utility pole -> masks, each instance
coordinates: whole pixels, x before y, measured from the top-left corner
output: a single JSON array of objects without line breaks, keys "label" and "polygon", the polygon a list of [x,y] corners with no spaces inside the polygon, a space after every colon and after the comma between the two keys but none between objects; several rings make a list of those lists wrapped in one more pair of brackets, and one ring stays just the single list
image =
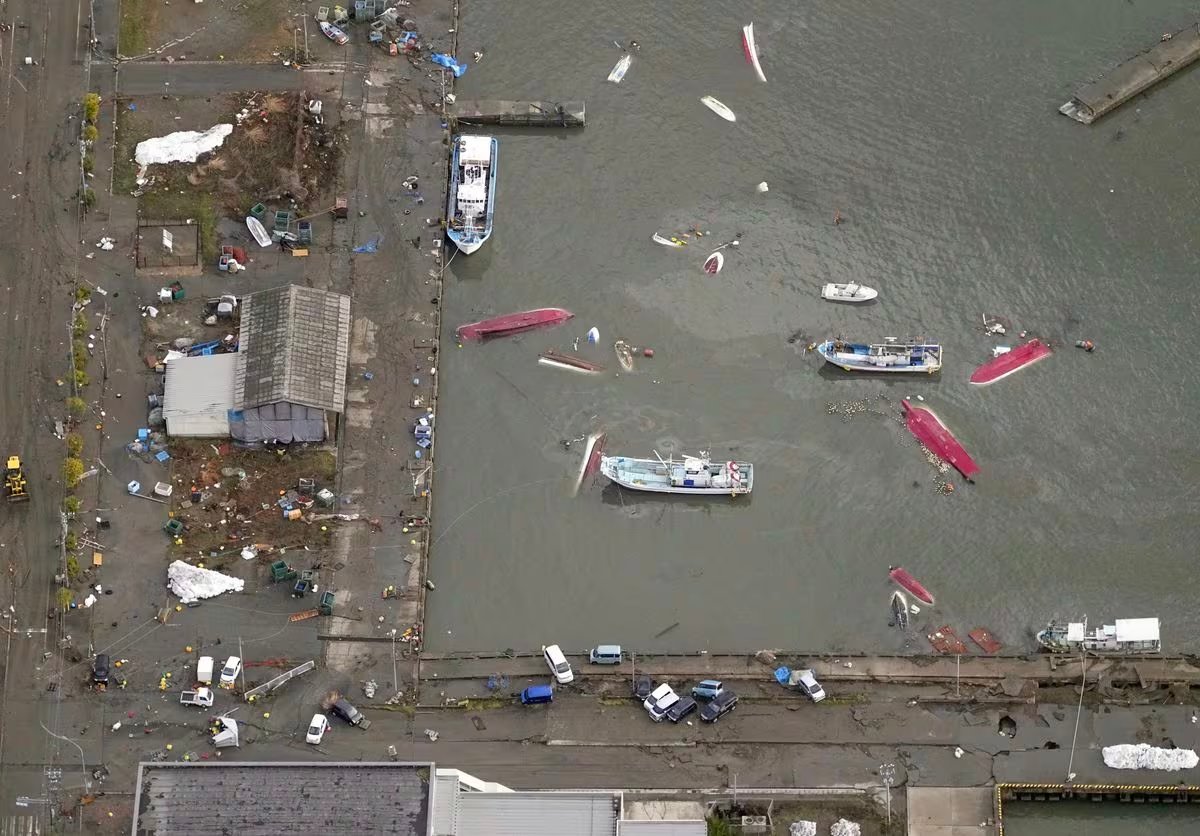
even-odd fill
[{"label": "utility pole", "polygon": [[243,695],[245,694],[244,673],[246,662],[242,649],[242,639],[240,634],[238,638],[239,648],[238,654],[241,661],[240,671],[239,671],[241,682],[241,690]]},{"label": "utility pole", "polygon": [[305,45],[304,62],[307,65],[310,61],[309,44],[308,38],[307,21],[307,15],[303,15],[304,29],[304,41]]},{"label": "utility pole", "polygon": [[891,823],[891,811],[890,807],[891,795],[891,791],[895,778],[895,765],[891,763],[883,763],[879,769],[879,774],[885,790],[886,817],[887,827],[890,832]]}]

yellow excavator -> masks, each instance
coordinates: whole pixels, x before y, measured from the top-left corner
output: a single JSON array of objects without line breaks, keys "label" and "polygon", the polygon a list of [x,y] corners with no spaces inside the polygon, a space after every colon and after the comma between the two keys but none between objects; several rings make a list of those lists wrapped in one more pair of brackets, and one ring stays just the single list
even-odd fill
[{"label": "yellow excavator", "polygon": [[8,457],[4,477],[4,490],[7,501],[13,503],[27,501],[29,497],[27,482],[19,456],[14,455]]}]

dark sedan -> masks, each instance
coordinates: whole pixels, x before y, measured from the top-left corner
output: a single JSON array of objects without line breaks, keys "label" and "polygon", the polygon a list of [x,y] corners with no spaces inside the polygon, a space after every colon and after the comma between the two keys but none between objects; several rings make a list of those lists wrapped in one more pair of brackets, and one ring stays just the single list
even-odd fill
[{"label": "dark sedan", "polygon": [[734,709],[738,701],[737,695],[731,691],[724,690],[712,700],[705,704],[699,716],[702,722],[714,723],[722,716]]},{"label": "dark sedan", "polygon": [[644,701],[654,689],[650,676],[640,675],[634,678],[633,687],[633,695],[640,701]]},{"label": "dark sedan", "polygon": [[698,704],[694,698],[690,696],[682,696],[674,705],[670,707],[666,713],[666,718],[674,723],[678,723],[685,717],[697,709]]}]

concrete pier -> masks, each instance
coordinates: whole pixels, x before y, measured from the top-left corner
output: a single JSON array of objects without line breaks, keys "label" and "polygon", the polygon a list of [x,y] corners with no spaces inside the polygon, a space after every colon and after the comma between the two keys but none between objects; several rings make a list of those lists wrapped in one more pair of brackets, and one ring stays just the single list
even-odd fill
[{"label": "concrete pier", "polygon": [[538,101],[534,102],[469,100],[456,102],[450,110],[450,117],[463,125],[495,125],[515,127],[584,127],[586,115],[584,102],[554,102]]},{"label": "concrete pier", "polygon": [[1147,50],[1125,61],[1099,80],[1085,86],[1069,101],[1060,107],[1060,112],[1084,124],[1089,124],[1144,91],[1200,58],[1200,25],[1194,25],[1178,32]]}]

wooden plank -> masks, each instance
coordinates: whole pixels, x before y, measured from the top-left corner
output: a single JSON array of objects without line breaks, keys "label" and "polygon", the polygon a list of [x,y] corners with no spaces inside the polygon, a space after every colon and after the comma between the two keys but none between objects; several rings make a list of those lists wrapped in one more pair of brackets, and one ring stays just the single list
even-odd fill
[{"label": "wooden plank", "polygon": [[317,609],[312,609],[291,614],[289,617],[289,622],[295,622],[305,620],[316,617],[319,613]]},{"label": "wooden plank", "polygon": [[933,647],[938,653],[950,655],[966,655],[967,649],[965,645],[949,625],[943,625],[934,632],[926,635]]}]

